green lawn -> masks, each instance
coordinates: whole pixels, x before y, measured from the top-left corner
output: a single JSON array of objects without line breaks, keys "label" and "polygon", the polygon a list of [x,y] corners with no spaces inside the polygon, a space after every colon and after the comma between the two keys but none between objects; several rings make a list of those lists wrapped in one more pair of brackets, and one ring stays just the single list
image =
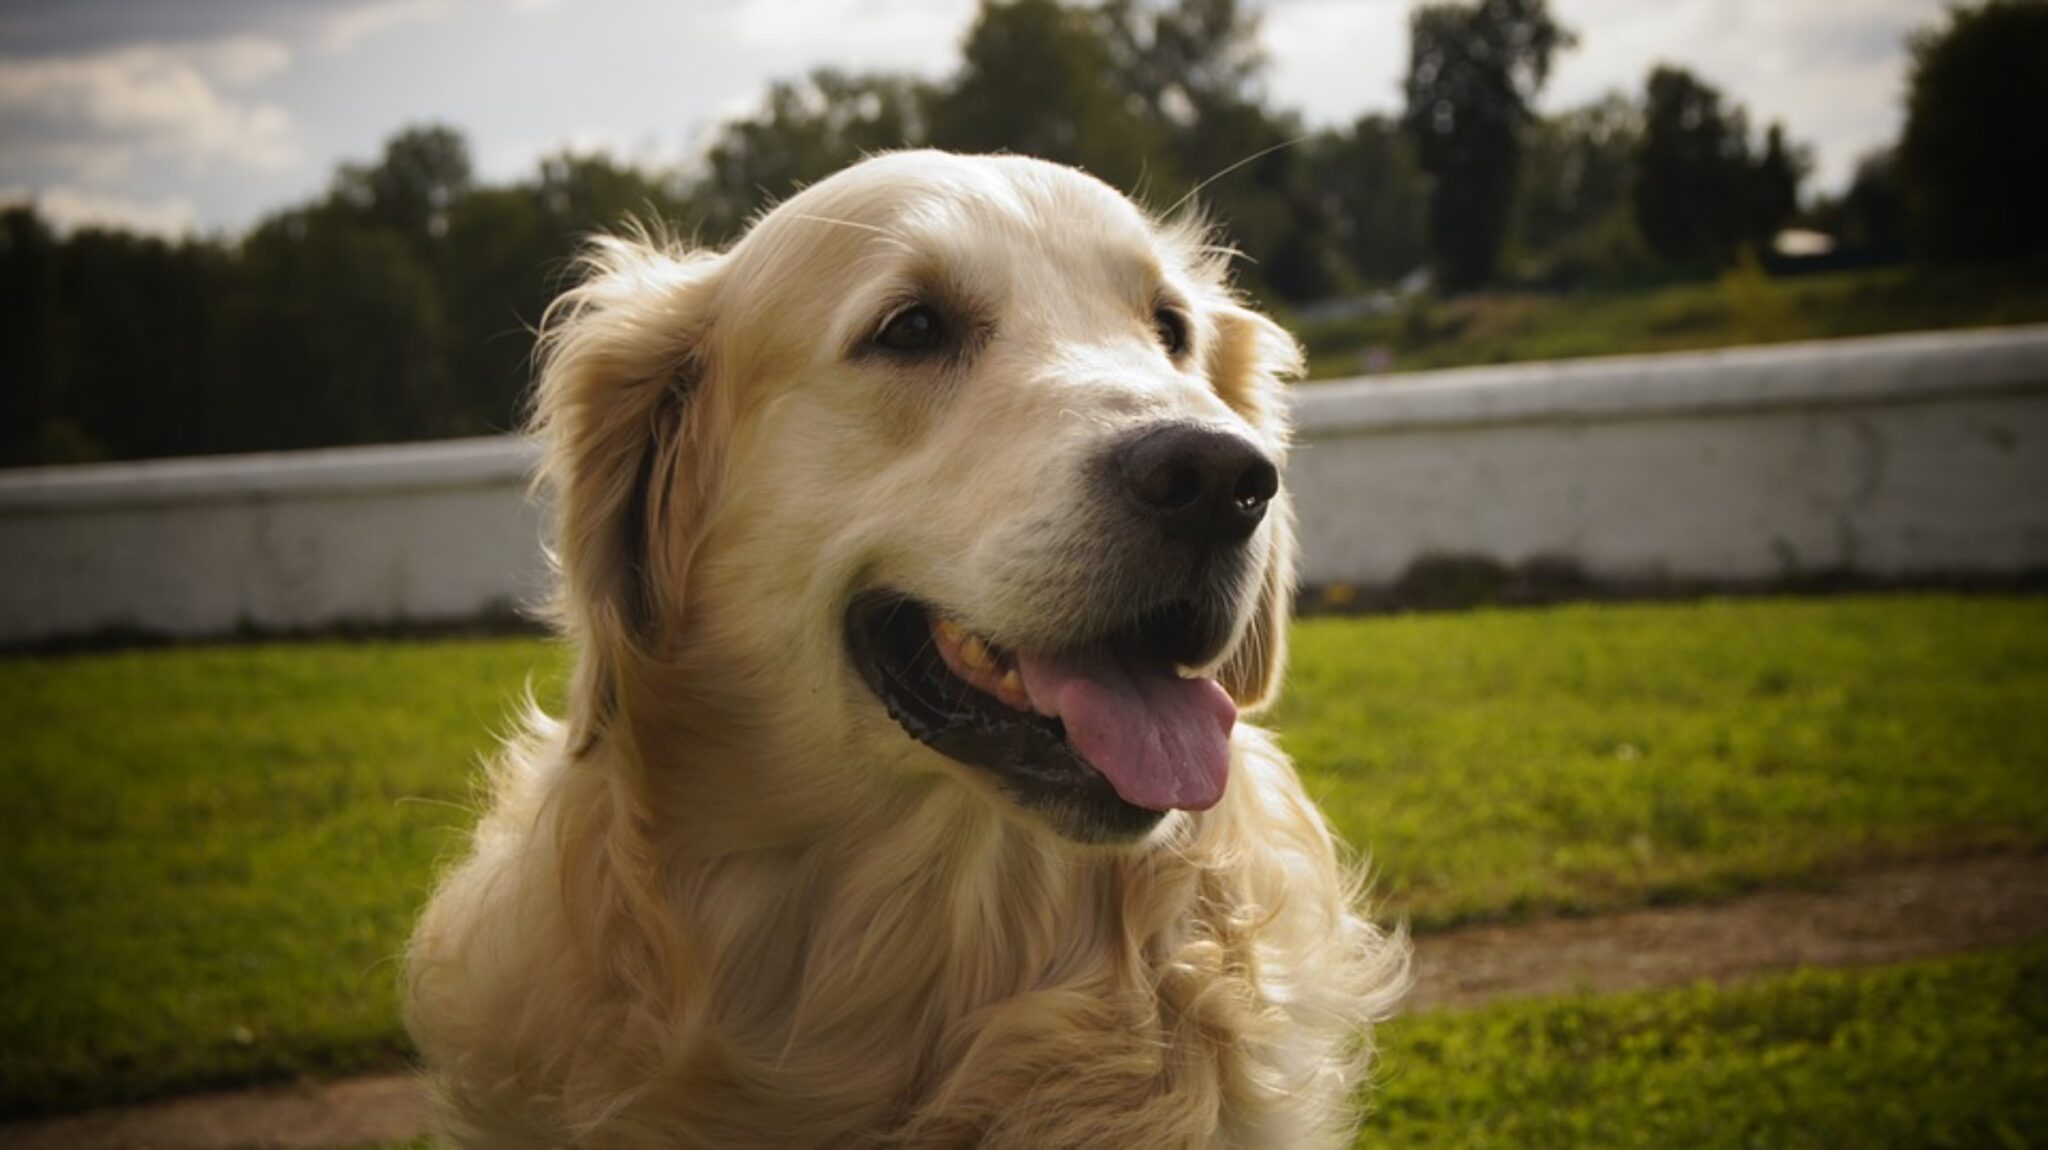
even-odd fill
[{"label": "green lawn", "polygon": [[0,871],[0,1112],[120,1099],[286,1072],[330,1073],[397,1062],[407,1049],[394,1014],[395,958],[437,859],[455,850],[471,817],[473,766],[495,730],[507,730],[524,679],[538,667],[546,680],[557,660],[543,643],[522,640],[400,644],[255,646],[0,661],[0,723],[14,735],[0,760]]},{"label": "green lawn", "polygon": [[[1711,894],[1874,856],[2048,843],[2048,598],[1875,596],[1301,622],[1290,699],[1277,717],[1310,782],[1350,838],[1375,852],[1384,894],[1425,928],[1461,918]],[[475,761],[509,720],[529,674],[547,697],[560,675],[560,652],[534,640],[226,647],[0,661],[0,722],[15,733],[0,768],[0,1112],[82,1104],[296,1071],[331,1072],[393,1063],[404,1056],[394,1005],[395,956],[437,860],[458,848],[470,807]]]},{"label": "green lawn", "polygon": [[1297,623],[1291,681],[1276,719],[1319,800],[1356,845],[1371,850],[1384,894],[1423,927],[1539,909],[1571,910],[1714,895],[1809,874],[1831,865],[1974,846],[2033,847],[2048,841],[2048,598],[1916,595],[1570,608]]},{"label": "green lawn", "polygon": [[1293,325],[1309,351],[1314,378],[1355,376],[1369,348],[1391,356],[1394,370],[1410,371],[1454,366],[1708,348],[1946,328],[1993,326],[2048,321],[2048,272],[2035,268],[1950,270],[1893,269],[1774,280],[1756,271],[1730,273],[1717,282],[1681,284],[1648,291],[1562,295],[1495,294],[1413,304],[1397,315]]},{"label": "green lawn", "polygon": [[1359,1145],[1461,1148],[1709,1148],[2022,1147],[2048,1143],[2048,951],[2030,950],[1859,971],[1798,973],[1736,987],[1529,1002],[1396,1021],[1381,1030],[1380,1088]]}]

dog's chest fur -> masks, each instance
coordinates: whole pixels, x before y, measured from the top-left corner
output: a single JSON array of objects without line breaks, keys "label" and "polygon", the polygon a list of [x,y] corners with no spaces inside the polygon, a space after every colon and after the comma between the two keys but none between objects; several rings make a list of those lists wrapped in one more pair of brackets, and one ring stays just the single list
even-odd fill
[{"label": "dog's chest fur", "polygon": [[[1174,850],[1079,859],[949,801],[941,793],[825,845],[670,861],[661,882],[635,893],[606,856],[568,857],[530,849],[533,841],[617,843],[616,828],[533,829],[518,890],[497,873],[499,905],[468,924],[427,922],[427,931],[480,931],[445,949],[446,968],[415,955],[415,990],[441,1005],[434,1013],[499,1031],[514,1016],[534,1044],[483,1051],[451,1032],[419,1034],[430,1056],[438,1038],[465,1049],[459,1072],[440,1081],[449,1127],[484,1145],[871,1145],[1158,1146],[1319,1144],[1341,1127],[1349,1076],[1338,1072],[1351,1019],[1318,1015],[1288,983],[1297,972],[1330,963],[1344,923],[1291,932],[1284,920],[1313,908],[1275,905],[1246,849],[1285,870],[1268,843],[1223,850],[1229,811]],[[559,970],[562,959],[496,929],[532,900],[549,902],[550,928],[581,939],[573,975]],[[603,789],[565,772],[530,810],[548,818],[606,820]],[[654,890],[662,901],[640,915],[616,913]]]}]

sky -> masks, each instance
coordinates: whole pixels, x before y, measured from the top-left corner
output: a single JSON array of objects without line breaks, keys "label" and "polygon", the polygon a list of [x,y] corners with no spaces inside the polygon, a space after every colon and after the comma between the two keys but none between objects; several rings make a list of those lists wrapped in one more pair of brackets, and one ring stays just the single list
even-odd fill
[{"label": "sky", "polygon": [[[374,159],[384,139],[411,123],[448,122],[467,136],[480,178],[492,182],[521,178],[563,146],[669,167],[698,154],[719,123],[756,107],[769,82],[826,65],[944,75],[953,69],[977,0],[0,0],[0,203],[33,200],[61,227],[109,223],[162,234],[240,232],[268,212],[319,194],[338,163]],[[1749,108],[1754,124],[1784,120],[1793,139],[1812,145],[1818,168],[1808,190],[1844,187],[1858,157],[1895,139],[1901,123],[1909,32],[1943,22],[1944,0],[1551,0],[1551,10],[1579,39],[1557,62],[1539,105],[1556,112],[1618,89],[1638,93],[1649,68],[1662,61],[1689,68]],[[1249,0],[1262,11],[1269,101],[1320,127],[1399,108],[1411,0]]]}]

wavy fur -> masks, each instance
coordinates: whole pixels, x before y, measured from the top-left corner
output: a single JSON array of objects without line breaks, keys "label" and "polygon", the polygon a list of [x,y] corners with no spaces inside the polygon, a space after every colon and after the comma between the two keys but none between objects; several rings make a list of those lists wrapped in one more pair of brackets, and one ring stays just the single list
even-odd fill
[{"label": "wavy fur", "polygon": [[[982,518],[1055,511],[1072,490],[1010,474],[1028,463],[1055,477],[1093,432],[1139,409],[1232,420],[1284,451],[1280,378],[1299,366],[1294,341],[1230,296],[1196,229],[1158,228],[1093,180],[1034,161],[908,154],[875,159],[796,197],[725,255],[689,251],[648,234],[595,245],[583,280],[549,314],[534,425],[557,518],[560,626],[579,654],[564,722],[535,713],[492,771],[490,810],[426,910],[408,953],[405,1000],[446,1141],[462,1146],[1308,1146],[1346,1143],[1370,1058],[1369,1024],[1390,1012],[1406,984],[1406,945],[1358,916],[1359,880],[1270,736],[1240,724],[1226,797],[1211,811],[1175,814],[1142,847],[1084,848],[1052,834],[895,729],[846,668],[835,625],[850,589],[875,572],[975,588]],[[944,399],[863,398],[872,378],[844,366],[839,336],[867,322],[861,287],[902,260],[944,263],[949,283],[991,284],[1011,336]],[[1158,375],[1118,331],[1088,327],[1108,303],[1060,314],[1079,288],[1072,268],[1038,270],[1031,244],[1047,236],[1141,242],[1196,308],[1201,361],[1182,378]],[[1234,648],[1213,671],[1246,708],[1270,698],[1280,679],[1293,551],[1284,503],[1258,541],[1265,561]],[[982,403],[1023,431],[1014,468],[988,435]],[[1030,407],[1049,370],[1079,389]],[[1133,370],[1159,376],[1144,397],[1116,391]]]}]

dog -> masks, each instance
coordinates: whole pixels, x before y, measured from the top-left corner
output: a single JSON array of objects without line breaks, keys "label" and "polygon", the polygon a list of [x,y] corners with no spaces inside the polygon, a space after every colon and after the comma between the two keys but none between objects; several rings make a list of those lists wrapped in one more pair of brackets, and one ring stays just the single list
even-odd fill
[{"label": "dog", "polygon": [[535,713],[496,764],[469,854],[443,876],[408,947],[403,998],[444,1139],[461,1146],[684,1146],[1299,1147],[1348,1143],[1370,1057],[1369,1026],[1390,1013],[1406,984],[1406,939],[1361,917],[1358,879],[1274,738],[1239,719],[1269,701],[1282,675],[1293,578],[1284,384],[1302,365],[1297,343],[1230,290],[1224,251],[1195,222],[1159,222],[1089,175],[1036,159],[914,151],[872,157],[792,196],[720,254],[645,232],[594,242],[584,274],[544,319],[533,425],[553,506],[558,622],[577,655],[560,721]]}]

